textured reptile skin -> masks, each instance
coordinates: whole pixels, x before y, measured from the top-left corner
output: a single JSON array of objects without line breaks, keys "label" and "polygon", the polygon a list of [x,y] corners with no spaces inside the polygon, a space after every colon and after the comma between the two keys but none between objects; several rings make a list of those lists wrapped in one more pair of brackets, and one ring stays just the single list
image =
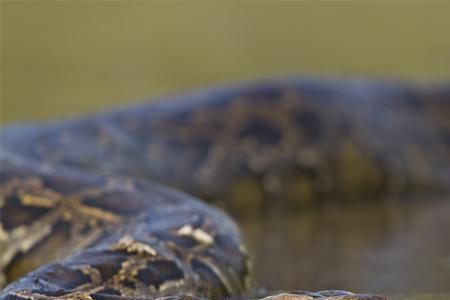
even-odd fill
[{"label": "textured reptile skin", "polygon": [[[144,103],[71,120],[44,124],[20,124],[11,126],[1,131],[0,266],[2,284],[12,282],[0,295],[0,299],[126,299],[167,297],[171,299],[236,297],[249,298],[248,293],[253,286],[248,254],[238,230],[232,220],[219,210],[173,189],[177,188],[232,210],[280,207],[294,209],[326,201],[356,201],[386,194],[412,192],[448,192],[450,180],[450,89],[448,85],[422,86],[404,83],[293,79],[278,81],[268,81],[196,92],[158,102]],[[337,291],[325,291],[320,293],[302,292],[278,293],[267,298],[280,300],[327,299],[383,299],[382,297]]]}]

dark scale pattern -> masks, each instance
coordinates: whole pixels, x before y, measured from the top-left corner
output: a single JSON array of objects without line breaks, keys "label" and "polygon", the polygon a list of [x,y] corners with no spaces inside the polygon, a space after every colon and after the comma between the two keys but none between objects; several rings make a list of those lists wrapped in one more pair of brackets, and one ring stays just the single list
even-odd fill
[{"label": "dark scale pattern", "polygon": [[27,206],[22,204],[19,198],[19,195],[12,195],[5,199],[5,204],[1,207],[0,214],[0,218],[2,221],[3,228],[6,230],[11,230],[21,225],[29,225],[36,219],[41,217],[47,213],[51,210],[50,208],[35,206]]},{"label": "dark scale pattern", "polygon": [[[248,259],[240,234],[232,220],[221,212],[189,196],[145,180],[153,180],[218,202],[225,201],[224,207],[268,210],[284,205],[289,209],[319,202],[378,197],[393,186],[399,191],[448,192],[450,185],[450,151],[449,134],[450,86],[420,86],[406,83],[324,80],[290,79],[282,81],[268,81],[232,87],[224,87],[183,95],[169,101],[146,103],[66,121],[38,125],[34,124],[12,126],[1,130],[0,173],[0,244],[2,251],[0,262],[0,286],[9,282],[8,272],[24,277],[10,285],[0,294],[0,300],[133,300],[145,298],[167,300],[200,300],[199,297],[215,299],[245,294],[250,289]],[[278,293],[269,300],[299,300],[300,295],[321,299],[374,300],[382,297],[337,291],[311,293],[298,291],[290,294]],[[59,260],[27,274],[27,265],[48,260]],[[22,202],[24,193],[35,197],[27,206]],[[275,206],[269,201],[281,198]]]},{"label": "dark scale pattern", "polygon": [[197,259],[192,259],[191,265],[194,271],[199,277],[200,281],[203,285],[213,287],[215,291],[212,297],[219,297],[220,295],[227,294],[227,288],[226,288],[218,275],[206,264]]},{"label": "dark scale pattern", "polygon": [[124,279],[122,283],[124,287],[132,289],[135,289],[136,288],[136,284],[133,282],[129,280]]},{"label": "dark scale pattern", "polygon": [[127,259],[127,257],[119,252],[111,251],[87,251],[78,255],[78,263],[82,265],[84,264],[88,264],[95,268],[99,270],[101,277],[102,281],[106,281],[114,276],[118,274],[122,267],[122,265]]},{"label": "dark scale pattern", "polygon": [[239,136],[241,138],[246,138],[255,139],[259,144],[264,145],[268,144],[271,145],[278,143],[282,137],[282,133],[280,132],[278,128],[269,125],[262,121],[255,121],[248,124],[240,131]]},{"label": "dark scale pattern", "polygon": [[296,114],[295,119],[296,125],[300,128],[300,132],[306,136],[309,141],[316,141],[321,139],[323,135],[322,123],[320,119],[316,113],[311,111],[301,111]]},{"label": "dark scale pattern", "polygon": [[45,281],[50,282],[61,288],[69,290],[74,289],[84,284],[90,283],[91,279],[90,276],[86,275],[80,270],[70,268],[62,264],[57,263],[51,265],[47,268],[39,273],[39,281]]},{"label": "dark scale pattern", "polygon": [[168,281],[174,281],[183,279],[184,275],[182,270],[172,261],[159,260],[147,264],[145,268],[138,271],[137,276],[139,280],[147,285],[151,285],[158,289],[161,285]]}]

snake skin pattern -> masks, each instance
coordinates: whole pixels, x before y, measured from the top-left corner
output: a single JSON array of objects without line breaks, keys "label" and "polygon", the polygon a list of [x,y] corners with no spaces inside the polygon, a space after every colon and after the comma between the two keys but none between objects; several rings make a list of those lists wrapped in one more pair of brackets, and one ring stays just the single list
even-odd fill
[{"label": "snake skin pattern", "polygon": [[450,185],[450,87],[446,85],[416,85],[408,83],[374,82],[355,80],[319,80],[290,79],[278,81],[267,81],[196,92],[158,102],[138,104],[71,120],[41,124],[21,124],[9,126],[1,131],[0,266],[0,286],[9,284],[0,295],[1,300],[50,299],[122,300],[133,299],[177,299],[264,298],[270,300],[347,299],[386,299],[380,296],[357,294],[341,291],[305,292],[301,291],[254,296],[249,293],[253,287],[249,257],[238,229],[232,220],[220,210],[176,190],[182,190],[233,211],[267,210],[276,207],[295,209],[328,201],[356,201],[373,198],[389,193],[448,193]]}]

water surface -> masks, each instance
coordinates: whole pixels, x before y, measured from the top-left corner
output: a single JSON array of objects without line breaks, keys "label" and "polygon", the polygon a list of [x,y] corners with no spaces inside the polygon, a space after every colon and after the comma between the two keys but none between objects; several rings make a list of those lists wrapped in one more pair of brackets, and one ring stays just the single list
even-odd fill
[{"label": "water surface", "polygon": [[254,270],[259,282],[269,289],[281,289],[285,290],[300,289],[314,290],[329,289],[342,289],[391,295],[407,293],[420,294],[446,292],[450,291],[450,198],[446,197],[422,197],[422,199],[393,199],[371,202],[367,204],[341,206],[333,205],[291,213],[272,211],[265,215],[237,216],[254,256]]}]

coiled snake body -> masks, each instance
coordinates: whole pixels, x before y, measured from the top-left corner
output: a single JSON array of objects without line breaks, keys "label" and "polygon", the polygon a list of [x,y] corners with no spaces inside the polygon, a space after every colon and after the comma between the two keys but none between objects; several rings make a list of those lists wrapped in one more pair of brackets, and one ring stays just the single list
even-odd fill
[{"label": "coiled snake body", "polygon": [[[290,79],[261,82],[197,92],[156,103],[145,103],[71,120],[44,124],[19,124],[4,129],[1,134],[0,262],[1,284],[11,283],[0,295],[0,299],[59,299],[218,298],[240,295],[245,298],[252,286],[248,255],[238,230],[230,218],[217,209],[162,184],[183,190],[233,210],[243,202],[251,202],[250,208],[281,206],[295,208],[325,201],[345,201],[407,191],[447,191],[449,186],[450,110],[450,89],[447,85],[431,86],[383,82]],[[382,297],[337,291],[280,293],[269,297],[284,299],[382,299]]]}]

